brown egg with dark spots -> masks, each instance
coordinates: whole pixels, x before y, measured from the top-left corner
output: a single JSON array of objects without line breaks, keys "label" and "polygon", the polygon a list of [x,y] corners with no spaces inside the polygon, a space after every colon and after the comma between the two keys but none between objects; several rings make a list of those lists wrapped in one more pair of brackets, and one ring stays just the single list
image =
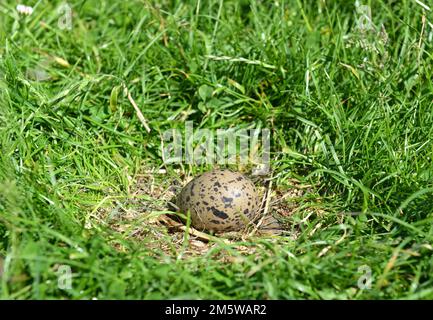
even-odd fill
[{"label": "brown egg with dark spots", "polygon": [[178,198],[178,206],[183,214],[190,212],[192,226],[198,230],[219,232],[224,231],[235,231],[243,229],[250,221],[256,217],[259,206],[259,201],[255,186],[252,181],[239,173],[228,170],[214,170],[205,173],[195,178],[186,185],[182,190]]}]

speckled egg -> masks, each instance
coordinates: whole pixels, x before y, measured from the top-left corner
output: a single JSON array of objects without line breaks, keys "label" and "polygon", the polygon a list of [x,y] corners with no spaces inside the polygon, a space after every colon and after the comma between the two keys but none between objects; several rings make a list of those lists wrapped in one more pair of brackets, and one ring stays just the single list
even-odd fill
[{"label": "speckled egg", "polygon": [[251,180],[239,173],[228,170],[214,170],[205,173],[195,178],[186,185],[182,190],[178,198],[178,205],[181,212],[186,214],[190,210],[192,226],[199,230],[214,231],[218,232],[223,231],[234,231],[243,229],[256,215],[259,207],[259,199],[254,185]]}]

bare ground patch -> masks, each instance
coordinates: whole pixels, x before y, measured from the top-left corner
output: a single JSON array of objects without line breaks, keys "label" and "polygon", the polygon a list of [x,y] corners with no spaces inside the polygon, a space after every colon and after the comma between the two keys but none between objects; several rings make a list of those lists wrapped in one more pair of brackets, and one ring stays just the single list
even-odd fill
[{"label": "bare ground patch", "polygon": [[[98,208],[94,213],[90,215],[92,223],[103,223],[124,238],[145,242],[148,247],[172,256],[184,257],[202,255],[219,245],[235,247],[238,253],[251,254],[255,251],[252,246],[244,246],[238,243],[247,242],[259,238],[265,238],[275,241],[282,238],[294,240],[298,237],[299,231],[291,225],[290,217],[299,210],[299,200],[309,192],[311,186],[303,185],[297,180],[289,180],[283,190],[275,186],[271,179],[255,179],[255,183],[260,197],[261,197],[260,218],[244,230],[237,232],[229,232],[211,235],[184,224],[175,211],[174,204],[176,196],[184,185],[192,179],[191,175],[180,172],[175,176],[163,170],[154,169],[145,171],[129,178],[130,183],[127,196],[122,197],[108,196],[105,205]],[[221,260],[239,259],[230,255],[221,255]],[[115,246],[122,251],[122,244],[116,243]]]}]

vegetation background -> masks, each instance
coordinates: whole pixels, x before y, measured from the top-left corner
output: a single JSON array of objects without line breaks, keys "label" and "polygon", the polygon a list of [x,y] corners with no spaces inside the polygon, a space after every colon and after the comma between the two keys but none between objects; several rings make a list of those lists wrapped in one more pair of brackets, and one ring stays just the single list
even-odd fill
[{"label": "vegetation background", "polygon": [[[249,1],[166,1],[113,0],[25,1],[34,9],[31,15],[18,14],[14,0],[0,2],[0,297],[4,299],[198,299],[433,299],[433,182],[433,104],[432,63],[433,13],[426,3],[412,0],[392,1],[307,1],[301,0]],[[183,128],[186,120],[194,121],[195,128],[267,128],[271,130],[272,185],[270,213],[279,214],[290,236],[249,236],[223,243],[218,237],[206,243],[186,232],[174,231],[162,222],[169,193],[175,193],[188,177],[206,170],[209,166],[163,165],[160,150],[162,132],[171,128]],[[142,111],[141,121],[127,93]],[[302,189],[296,196],[284,196]]]}]

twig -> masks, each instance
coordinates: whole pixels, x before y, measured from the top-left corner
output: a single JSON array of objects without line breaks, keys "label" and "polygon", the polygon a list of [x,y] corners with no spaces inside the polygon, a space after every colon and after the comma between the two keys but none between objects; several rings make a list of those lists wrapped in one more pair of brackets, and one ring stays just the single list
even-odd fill
[{"label": "twig", "polygon": [[249,237],[253,236],[258,230],[262,224],[268,213],[269,212],[270,202],[272,192],[272,188],[273,180],[269,180],[269,182],[266,195],[265,205],[262,216],[259,221],[255,226],[253,230],[250,232]]},{"label": "twig", "polygon": [[140,121],[148,133],[150,133],[151,130],[147,123],[147,121],[143,115],[141,111],[132,97],[129,91],[125,85],[124,88],[127,94],[128,99],[134,108]]}]

